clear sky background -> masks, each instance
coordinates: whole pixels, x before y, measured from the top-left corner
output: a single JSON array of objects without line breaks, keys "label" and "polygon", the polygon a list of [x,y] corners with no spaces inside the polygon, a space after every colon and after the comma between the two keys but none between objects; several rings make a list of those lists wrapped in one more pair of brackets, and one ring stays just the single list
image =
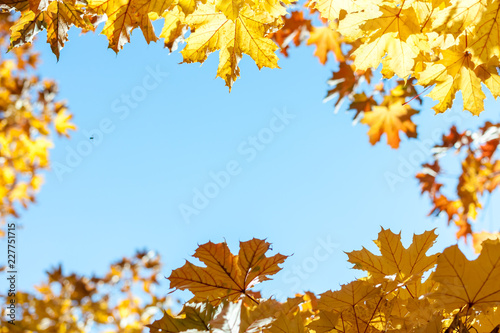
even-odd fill
[{"label": "clear sky background", "polygon": [[[444,218],[426,218],[431,206],[427,197],[421,197],[415,175],[431,152],[420,147],[456,123],[460,129],[474,128],[488,118],[498,121],[498,105],[488,96],[487,111],[478,119],[457,109],[444,115],[435,116],[428,98],[422,113],[414,118],[418,125],[420,140],[403,140],[400,150],[392,150],[385,142],[370,146],[364,125],[352,126],[352,114],[333,114],[333,103],[321,103],[327,89],[326,81],[335,65],[333,60],[323,67],[312,55],[313,47],[294,48],[289,59],[280,56],[279,69],[259,71],[253,61],[245,56],[240,63],[242,76],[229,93],[222,79],[214,79],[219,56],[213,53],[204,64],[179,64],[183,59],[177,51],[170,55],[161,43],[147,45],[139,31],[134,31],[132,41],[117,55],[108,48],[105,36],[91,33],[81,36],[73,29],[58,63],[40,33],[36,46],[42,54],[41,76],[57,80],[61,98],[67,100],[78,129],[69,140],[57,138],[51,154],[52,165],[67,165],[68,151],[92,147],[92,151],[70,167],[71,172],[46,172],[45,182],[35,204],[22,213],[18,223],[25,227],[18,233],[19,253],[19,289],[28,290],[43,279],[45,270],[60,263],[66,272],[103,274],[111,262],[145,248],[157,250],[163,257],[165,277],[191,256],[199,243],[226,241],[235,252],[239,242],[253,238],[266,238],[273,243],[273,253],[294,254],[285,262],[283,271],[261,286],[265,295],[291,296],[303,290],[322,292],[348,282],[360,274],[350,268],[345,251],[376,248],[372,242],[382,227],[403,232],[404,245],[409,245],[412,234],[436,228],[439,236],[435,251],[456,243],[453,228],[447,228]],[[192,205],[195,188],[201,190],[212,181],[210,173],[223,171],[231,160],[238,164],[240,171],[188,224],[180,212],[180,204]],[[249,153],[241,154],[238,147],[269,126],[277,111],[286,110],[295,117],[248,162]],[[500,202],[496,195],[481,219],[491,230],[500,228],[494,209]],[[143,90],[145,76],[156,69],[169,74],[152,90]],[[89,133],[103,122],[112,128],[100,138],[89,139]],[[133,92],[142,100],[128,106],[119,99]],[[403,178],[391,187],[385,178],[388,172]],[[327,242],[334,244],[329,252],[320,247]],[[166,291],[169,281],[161,280]]]}]

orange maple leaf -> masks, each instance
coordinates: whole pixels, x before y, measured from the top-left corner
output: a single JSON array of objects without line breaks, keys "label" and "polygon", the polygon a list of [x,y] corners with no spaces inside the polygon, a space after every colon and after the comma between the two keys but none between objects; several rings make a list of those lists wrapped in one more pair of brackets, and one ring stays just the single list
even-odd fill
[{"label": "orange maple leaf", "polygon": [[307,45],[316,44],[316,49],[313,55],[317,56],[321,63],[325,64],[327,60],[329,52],[333,52],[337,61],[342,62],[345,60],[341,47],[342,40],[341,35],[330,27],[314,27],[308,40]]},{"label": "orange maple leaf", "polygon": [[279,30],[273,33],[269,36],[280,46],[280,52],[288,58],[288,50],[292,41],[295,46],[299,46],[306,37],[308,33],[313,28],[309,19],[305,19],[302,11],[292,11],[290,17],[286,17],[284,20],[284,26]]},{"label": "orange maple leaf", "polygon": [[225,299],[235,301],[244,296],[254,300],[249,289],[261,281],[269,280],[268,276],[275,274],[282,269],[277,265],[284,262],[287,256],[277,254],[271,257],[264,256],[270,246],[265,240],[254,239],[240,243],[240,250],[238,255],[232,255],[226,243],[215,244],[211,242],[199,246],[193,256],[203,262],[207,267],[199,267],[187,261],[184,266],[173,271],[169,278],[172,288],[191,291],[194,295],[192,302],[207,300],[214,304],[218,304]]},{"label": "orange maple leaf", "polygon": [[370,126],[368,133],[372,145],[380,141],[381,136],[385,133],[387,136],[387,143],[393,148],[399,148],[400,139],[399,133],[400,131],[405,133],[410,138],[416,138],[417,136],[416,126],[411,119],[412,116],[418,113],[418,111],[412,108],[407,104],[403,105],[404,100],[399,98],[395,98],[391,96],[385,96],[383,103],[379,106],[374,106],[371,112],[366,112],[361,122]]},{"label": "orange maple leaf", "polygon": [[415,176],[420,181],[421,189],[421,194],[428,192],[431,197],[434,198],[436,197],[436,193],[439,191],[443,184],[437,183],[436,178],[440,171],[440,167],[438,161],[439,160],[435,160],[433,164],[423,164],[423,170]]}]

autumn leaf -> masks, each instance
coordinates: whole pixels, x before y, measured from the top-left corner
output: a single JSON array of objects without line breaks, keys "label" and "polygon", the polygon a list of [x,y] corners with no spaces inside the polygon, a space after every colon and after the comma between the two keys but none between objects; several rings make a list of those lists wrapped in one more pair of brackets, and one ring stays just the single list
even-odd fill
[{"label": "autumn leaf", "polygon": [[474,309],[480,309],[486,307],[497,306],[500,302],[500,287],[498,283],[500,279],[500,240],[484,240],[482,252],[476,260],[469,261],[459,249],[457,245],[445,249],[442,254],[438,257],[436,270],[432,277],[436,281],[440,283],[437,291],[429,296],[441,302],[443,308],[449,310],[465,308],[465,312]]},{"label": "autumn leaf", "polygon": [[93,26],[87,17],[86,17],[81,5],[77,5],[76,0],[67,0],[63,1],[51,1],[44,16],[47,27],[47,40],[51,46],[52,51],[56,56],[59,59],[60,50],[64,47],[64,42],[68,40],[68,31],[72,25],[87,30],[93,30]]},{"label": "autumn leaf", "polygon": [[74,124],[70,122],[73,117],[73,115],[68,113],[66,108],[62,108],[57,114],[54,121],[56,130],[58,134],[63,135],[69,138],[68,130],[75,130],[77,129],[75,125]]},{"label": "autumn leaf", "polygon": [[401,235],[382,228],[379,234],[378,239],[375,243],[380,250],[381,256],[375,255],[364,248],[359,251],[355,251],[348,253],[349,261],[355,265],[354,268],[367,271],[369,275],[378,281],[393,276],[391,279],[400,283],[404,283],[415,277],[419,277],[426,271],[432,268],[435,264],[437,255],[426,256],[426,253],[434,243],[437,236],[433,231],[427,231],[419,235],[414,235],[412,243],[408,249],[404,248],[401,242]]},{"label": "autumn leaf", "polygon": [[305,18],[302,11],[292,11],[290,16],[285,17],[283,27],[279,30],[269,35],[277,44],[280,48],[281,53],[288,57],[288,50],[292,41],[295,46],[299,46],[307,37],[309,33],[313,28],[310,20]]},{"label": "autumn leaf", "polygon": [[207,299],[214,304],[218,304],[224,299],[231,301],[236,301],[243,296],[253,299],[249,293],[251,288],[256,284],[269,279],[268,275],[275,275],[281,268],[277,265],[284,262],[287,257],[279,254],[269,257],[265,256],[270,244],[263,240],[254,239],[240,243],[240,250],[238,255],[232,255],[226,243],[215,244],[211,242],[199,246],[194,255],[206,265],[206,267],[198,267],[188,262],[181,268],[174,270],[169,278],[172,288],[191,291],[194,295],[193,302]]},{"label": "autumn leaf", "polygon": [[330,27],[314,27],[307,42],[307,45],[316,45],[316,49],[314,53],[318,58],[322,64],[325,64],[327,60],[329,52],[333,52],[337,61],[342,62],[345,60],[344,56],[341,49],[341,44],[342,40],[340,35]]},{"label": "autumn leaf", "polygon": [[400,139],[399,132],[403,132],[410,138],[415,138],[417,135],[416,126],[410,118],[419,112],[407,104],[403,104],[404,100],[390,96],[386,96],[382,104],[374,106],[370,112],[366,112],[360,122],[370,126],[368,133],[372,145],[380,141],[382,134],[386,134],[388,144],[393,148],[399,148]]},{"label": "autumn leaf", "polygon": [[421,172],[416,175],[416,177],[419,181],[421,186],[421,194],[428,192],[431,197],[436,197],[436,193],[439,191],[443,184],[437,182],[436,179],[440,171],[440,168],[438,160],[435,160],[433,164],[423,164],[423,168]]},{"label": "autumn leaf", "polygon": [[89,0],[88,5],[90,10],[97,15],[102,15],[106,14],[107,18],[106,23],[101,33],[107,36],[109,43],[109,47],[117,53],[123,48],[124,44],[130,42],[130,37],[132,30],[139,27],[142,31],[147,43],[153,42],[157,40],[152,23],[149,17],[150,12],[161,15],[170,4],[168,0],[162,1],[136,0]]},{"label": "autumn leaf", "polygon": [[354,64],[357,69],[364,70],[371,68],[377,68],[384,57],[384,67],[395,73],[398,77],[406,79],[412,73],[416,58],[423,46],[420,42],[421,36],[417,25],[418,21],[413,7],[401,5],[394,3],[384,2],[379,5],[373,4],[367,4],[362,10],[348,14],[339,24],[339,32],[352,41],[366,36],[366,41],[356,49],[352,55],[355,59]]},{"label": "autumn leaf", "polygon": [[267,35],[276,26],[281,24],[271,17],[253,12],[247,7],[239,12],[239,16],[234,20],[229,19],[222,13],[217,12],[214,5],[207,2],[207,4],[200,5],[197,10],[186,19],[188,25],[196,30],[186,39],[187,46],[181,51],[185,63],[204,62],[209,53],[219,50],[219,63],[217,75],[225,80],[226,84],[230,89],[239,74],[238,64],[244,54],[249,55],[256,63],[259,69],[263,67],[276,68],[278,59],[274,52],[277,50],[277,46]]},{"label": "autumn leaf", "polygon": [[457,46],[451,49],[443,50],[441,60],[428,65],[428,67],[418,75],[418,83],[424,85],[431,85],[436,84],[436,87],[432,89],[428,96],[440,102],[432,108],[438,113],[442,113],[451,107],[456,94],[460,89],[462,92],[463,104],[464,110],[468,110],[475,115],[479,115],[484,109],[483,101],[486,97],[481,87],[481,81],[474,71],[476,67],[472,60],[472,56],[465,46],[465,38],[462,38],[462,42]]}]

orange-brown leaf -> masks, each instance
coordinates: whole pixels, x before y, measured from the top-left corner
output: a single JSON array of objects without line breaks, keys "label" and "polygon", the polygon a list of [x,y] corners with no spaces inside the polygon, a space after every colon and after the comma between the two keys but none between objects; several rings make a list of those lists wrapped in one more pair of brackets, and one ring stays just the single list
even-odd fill
[{"label": "orange-brown leaf", "polygon": [[207,267],[198,267],[188,262],[182,267],[173,271],[169,278],[172,288],[191,291],[194,295],[192,301],[202,301],[207,299],[214,304],[219,304],[224,298],[234,302],[243,296],[251,298],[249,289],[259,282],[267,280],[269,275],[276,274],[281,268],[277,265],[284,262],[287,256],[277,254],[271,257],[266,257],[265,254],[269,249],[270,244],[263,240],[253,239],[249,241],[240,243],[240,252],[236,256],[231,253],[226,243],[215,244],[211,242],[201,245],[195,252],[194,257],[202,261]]}]

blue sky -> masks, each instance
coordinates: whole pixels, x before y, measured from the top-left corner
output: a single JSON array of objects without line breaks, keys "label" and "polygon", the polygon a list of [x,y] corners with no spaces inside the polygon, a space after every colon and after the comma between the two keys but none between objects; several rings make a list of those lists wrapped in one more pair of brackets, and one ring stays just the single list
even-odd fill
[{"label": "blue sky", "polygon": [[[456,122],[460,129],[473,128],[487,119],[493,119],[499,105],[488,96],[487,111],[478,119],[457,110],[435,117],[428,99],[424,111],[413,119],[419,124],[419,140],[403,140],[400,150],[393,150],[384,143],[370,146],[364,125],[352,126],[352,114],[334,114],[332,103],[322,103],[334,63],[323,66],[312,55],[313,47],[294,48],[289,59],[280,58],[280,69],[259,69],[246,55],[241,62],[241,76],[230,94],[222,79],[215,79],[218,56],[213,53],[204,64],[179,64],[183,59],[177,51],[170,55],[161,43],[146,45],[139,31],[134,31],[132,41],[117,55],[108,48],[105,36],[90,33],[82,36],[73,30],[58,63],[41,35],[36,44],[42,55],[41,75],[58,81],[62,98],[67,100],[78,128],[70,140],[55,138],[56,145],[50,156],[55,169],[45,174],[45,183],[34,204],[17,221],[25,227],[19,232],[19,289],[29,290],[44,277],[44,270],[61,262],[66,272],[103,274],[111,262],[142,248],[158,250],[163,257],[165,277],[191,256],[199,243],[225,241],[237,252],[237,243],[255,237],[269,239],[275,252],[292,255],[274,280],[261,285],[265,295],[291,296],[303,290],[322,292],[348,282],[360,274],[351,269],[344,251],[358,250],[363,246],[374,251],[373,241],[382,226],[402,233],[407,246],[413,234],[438,227],[439,236],[435,251],[456,243],[453,228],[447,228],[443,218],[433,219],[426,217],[431,207],[427,198],[421,197],[414,175],[430,152],[420,147]],[[199,204],[198,214],[186,219],[179,207],[193,206],[195,193],[206,188],[216,194]],[[495,229],[493,209],[500,201],[496,195],[492,200],[482,222]],[[227,172],[218,190],[212,186],[214,175]],[[401,176],[401,181],[391,185],[386,179],[388,173]],[[75,151],[86,151],[86,156],[74,157]],[[99,128],[107,131],[101,135],[91,131]],[[162,73],[154,79],[150,72]]]}]

